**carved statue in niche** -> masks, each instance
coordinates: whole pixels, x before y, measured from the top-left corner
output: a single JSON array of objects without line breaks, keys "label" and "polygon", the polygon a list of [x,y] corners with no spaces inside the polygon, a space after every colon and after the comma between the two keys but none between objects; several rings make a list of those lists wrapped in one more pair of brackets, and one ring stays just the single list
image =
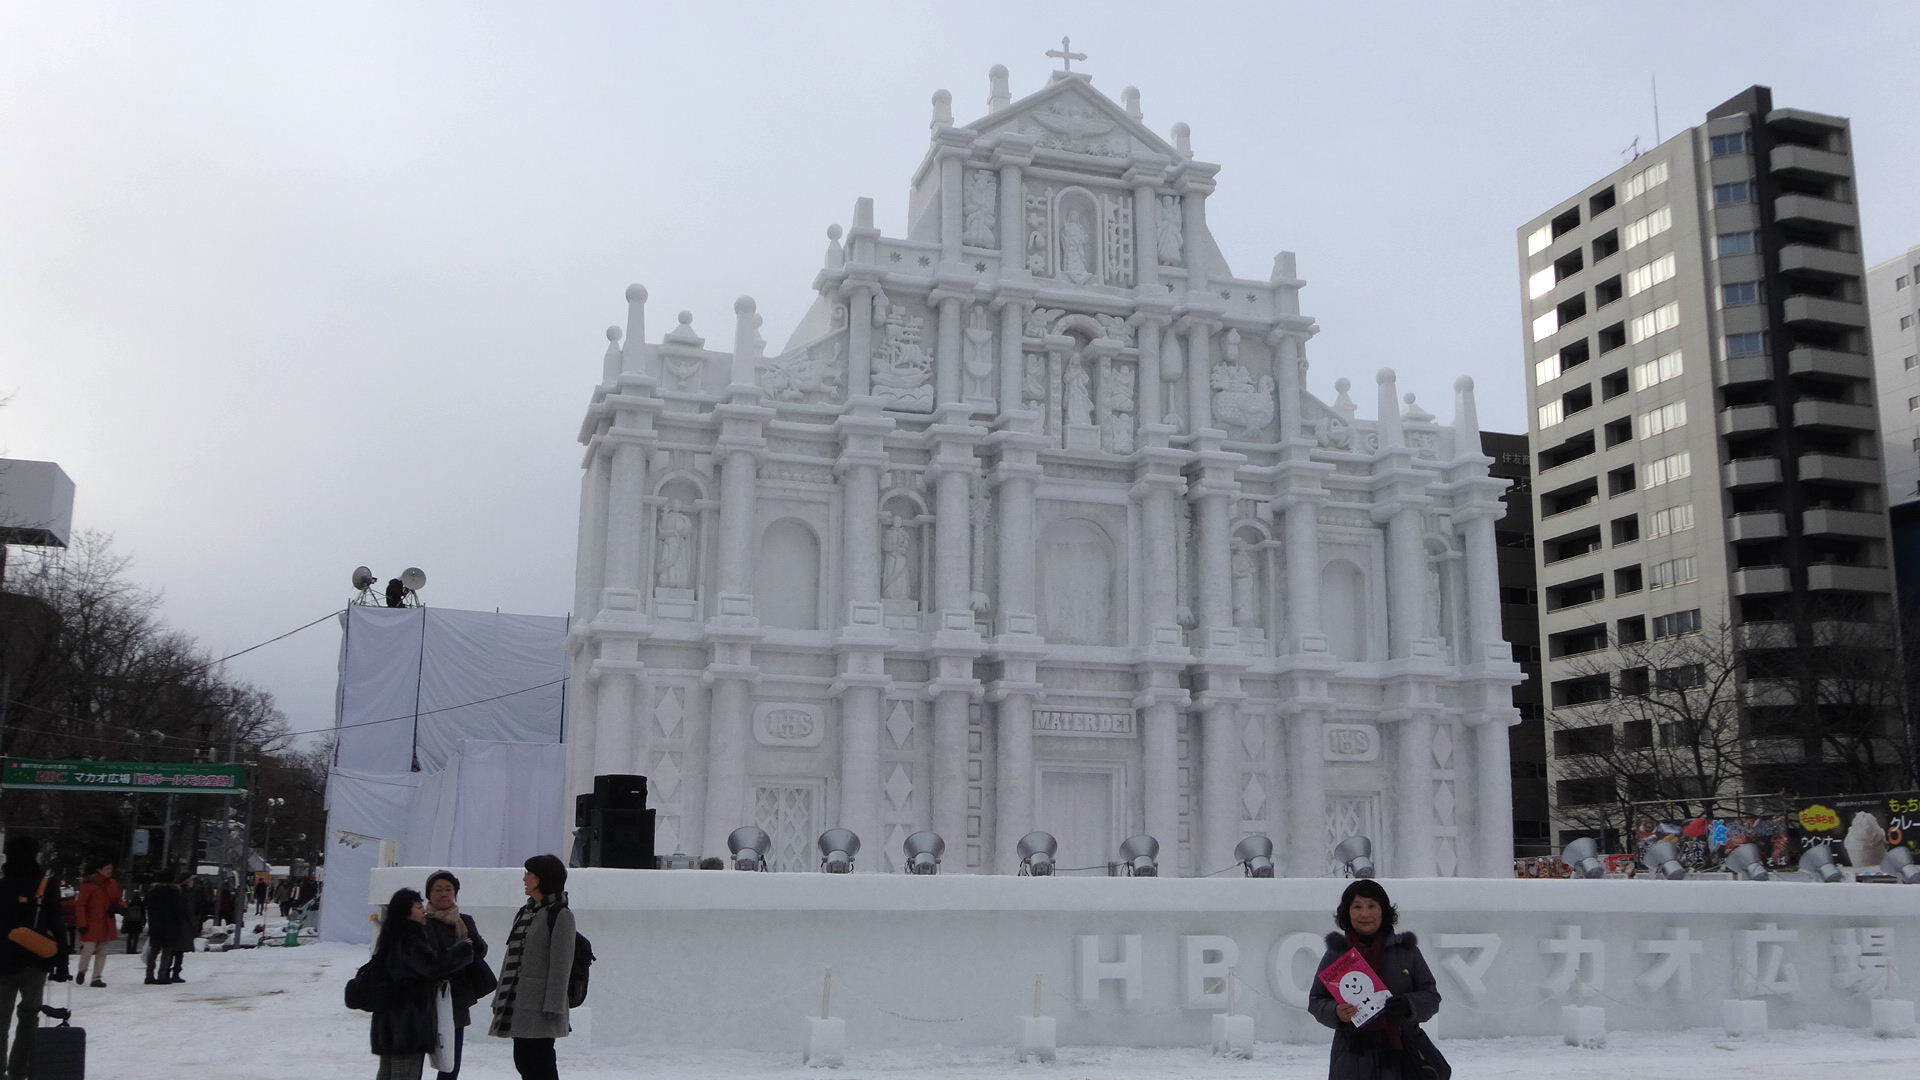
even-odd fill
[{"label": "carved statue in niche", "polygon": [[1118,453],[1131,453],[1134,447],[1135,392],[1133,382],[1133,368],[1117,364],[1111,368],[1103,386],[1106,410],[1106,419],[1103,425],[1104,441],[1108,450]]},{"label": "carved statue in niche", "polygon": [[1083,209],[1075,208],[1068,211],[1061,227],[1061,257],[1062,275],[1074,284],[1084,284],[1091,280],[1093,273],[1092,233],[1090,224]]},{"label": "carved statue in niche", "polygon": [[977,247],[993,247],[995,242],[997,183],[992,174],[982,171],[973,171],[963,191],[963,226],[962,239],[964,244]]},{"label": "carved statue in niche", "polygon": [[1426,579],[1427,603],[1425,632],[1427,637],[1436,640],[1443,640],[1445,636],[1443,628],[1444,624],[1443,601],[1445,595],[1439,563],[1429,557],[1426,567]]},{"label": "carved statue in niche", "polygon": [[1191,631],[1198,626],[1193,600],[1195,591],[1193,547],[1194,527],[1192,503],[1183,499],[1178,502],[1178,520],[1176,524],[1176,557],[1178,562],[1176,579],[1177,619],[1182,628]]},{"label": "carved statue in niche", "polygon": [[692,551],[693,520],[682,504],[673,501],[661,509],[658,526],[655,581],[660,588],[689,589],[693,588]]},{"label": "carved statue in niche", "polygon": [[1183,227],[1181,219],[1181,198],[1174,195],[1161,195],[1159,199],[1159,211],[1156,217],[1156,251],[1158,263],[1164,266],[1181,266],[1183,256]]},{"label": "carved statue in niche", "polygon": [[909,600],[913,598],[910,576],[911,533],[899,514],[893,514],[885,528],[882,541],[882,599],[887,600]]},{"label": "carved statue in niche", "polygon": [[1264,375],[1256,382],[1250,369],[1240,363],[1240,338],[1237,330],[1228,331],[1223,346],[1222,359],[1213,369],[1210,382],[1213,389],[1213,415],[1243,434],[1250,434],[1266,426],[1273,418],[1275,407],[1275,384],[1271,375]]},{"label": "carved statue in niche", "polygon": [[876,336],[873,347],[873,368],[871,379],[873,393],[894,408],[910,411],[931,411],[933,403],[933,360],[923,345],[926,321],[924,317],[909,314],[897,306],[892,306],[886,316],[883,333]]},{"label": "carved statue in niche", "polygon": [[1027,353],[1024,358],[1022,388],[1022,405],[1023,409],[1044,410],[1047,402],[1047,383],[1046,356],[1042,353]]},{"label": "carved statue in niche", "polygon": [[963,396],[969,399],[992,400],[992,378],[994,367],[993,332],[984,308],[973,306],[967,324],[963,332],[963,371],[965,378]]},{"label": "carved statue in niche", "polygon": [[1232,618],[1235,626],[1242,628],[1256,628],[1259,624],[1258,584],[1258,566],[1255,546],[1245,539],[1237,537],[1233,540],[1230,561]]},{"label": "carved statue in niche", "polygon": [[1043,186],[1027,186],[1024,196],[1027,235],[1026,248],[1026,268],[1033,274],[1047,276],[1050,269],[1048,250],[1050,246],[1050,189]]},{"label": "carved statue in niche", "polygon": [[1093,421],[1093,402],[1091,390],[1091,379],[1083,358],[1076,354],[1068,363],[1065,379],[1065,397],[1066,423],[1073,425],[1091,425]]},{"label": "carved statue in niche", "polygon": [[989,549],[994,530],[992,500],[984,477],[974,477],[970,499],[971,537],[970,609],[977,616],[986,616],[991,608],[987,589],[987,571],[990,555]]}]

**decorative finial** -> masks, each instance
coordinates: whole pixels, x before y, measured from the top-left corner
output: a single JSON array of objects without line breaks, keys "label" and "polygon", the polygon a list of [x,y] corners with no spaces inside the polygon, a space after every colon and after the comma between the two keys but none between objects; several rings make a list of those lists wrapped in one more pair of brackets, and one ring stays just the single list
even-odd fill
[{"label": "decorative finial", "polygon": [[642,284],[634,283],[627,287],[624,294],[626,301],[644,303],[648,298],[648,292]]},{"label": "decorative finial", "polygon": [[1184,157],[1192,157],[1191,134],[1190,126],[1185,122],[1176,122],[1172,128],[1172,139],[1176,151]]},{"label": "decorative finial", "polygon": [[611,325],[606,328],[605,334],[607,339],[610,343],[618,343],[621,339],[623,331],[618,325]]},{"label": "decorative finial", "polygon": [[835,269],[843,265],[845,261],[845,252],[841,242],[842,230],[838,223],[827,226],[827,237],[829,241],[825,255],[825,264],[828,269]]},{"label": "decorative finial", "polygon": [[953,116],[951,106],[952,94],[943,88],[935,91],[931,99],[933,114],[930,126],[936,130],[952,127],[953,123]]},{"label": "decorative finial", "polygon": [[1138,88],[1133,86],[1126,86],[1122,92],[1122,99],[1124,110],[1129,117],[1137,121],[1141,120],[1143,116],[1141,105],[1141,94]]},{"label": "decorative finial", "polygon": [[624,293],[627,303],[627,317],[624,338],[626,342],[626,353],[621,370],[639,374],[641,369],[641,347],[646,342],[645,305],[649,294],[641,284],[635,283],[628,286]]},{"label": "decorative finial", "polygon": [[1474,391],[1474,381],[1470,376],[1462,375],[1454,381],[1455,401],[1454,430],[1464,437],[1456,440],[1456,446],[1478,446],[1476,433],[1479,429]]},{"label": "decorative finial", "polygon": [[1061,60],[1063,65],[1062,74],[1071,75],[1071,62],[1075,60],[1085,60],[1088,56],[1083,53],[1076,53],[1071,50],[1069,37],[1063,36],[1060,50],[1049,50],[1045,55],[1050,58],[1056,58]]},{"label": "decorative finial", "polygon": [[990,91],[988,101],[989,113],[1007,107],[1011,100],[1008,69],[1003,65],[996,64],[989,70]]},{"label": "decorative finial", "polygon": [[623,356],[620,344],[622,329],[616,325],[607,327],[606,334],[608,345],[603,356],[603,383],[611,383],[617,379],[622,369]]},{"label": "decorative finial", "polygon": [[749,296],[743,295],[735,300],[734,309],[737,315],[743,315],[752,314],[756,309],[756,302]]}]

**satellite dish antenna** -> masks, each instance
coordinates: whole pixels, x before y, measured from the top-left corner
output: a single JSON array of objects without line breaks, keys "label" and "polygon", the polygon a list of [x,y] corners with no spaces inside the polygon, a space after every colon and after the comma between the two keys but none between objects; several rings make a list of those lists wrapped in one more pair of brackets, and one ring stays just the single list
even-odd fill
[{"label": "satellite dish antenna", "polygon": [[422,570],[416,567],[410,567],[402,572],[400,579],[403,586],[410,592],[417,592],[424,588],[427,582],[426,576]]},{"label": "satellite dish antenna", "polygon": [[352,574],[352,582],[355,589],[364,591],[372,586],[377,579],[369,567],[363,565],[356,568]]}]

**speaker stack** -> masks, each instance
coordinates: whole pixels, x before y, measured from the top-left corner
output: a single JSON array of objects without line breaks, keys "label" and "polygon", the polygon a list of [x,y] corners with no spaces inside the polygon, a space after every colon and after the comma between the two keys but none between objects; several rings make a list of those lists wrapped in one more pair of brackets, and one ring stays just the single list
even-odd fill
[{"label": "speaker stack", "polygon": [[576,796],[574,845],[570,862],[572,866],[657,869],[654,850],[655,811],[645,807],[647,783],[645,776],[625,774],[607,774],[594,777],[594,790]]}]

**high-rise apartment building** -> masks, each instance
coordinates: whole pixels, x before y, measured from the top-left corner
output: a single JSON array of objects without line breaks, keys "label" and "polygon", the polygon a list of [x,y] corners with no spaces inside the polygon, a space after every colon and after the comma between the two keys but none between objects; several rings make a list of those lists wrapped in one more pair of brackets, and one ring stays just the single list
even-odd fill
[{"label": "high-rise apartment building", "polygon": [[[1786,790],[1822,790],[1860,762],[1833,765],[1816,729],[1836,719],[1814,685],[1815,657],[1888,619],[1891,581],[1849,124],[1844,118],[1773,106],[1770,89],[1755,85],[1710,111],[1705,123],[1678,133],[1518,229],[1533,465],[1549,781],[1559,842],[1571,837],[1568,809],[1673,792],[1655,755],[1680,751],[1686,725],[1623,721],[1622,697],[1718,680],[1697,662],[1662,667],[1660,644],[1725,640],[1727,681],[1687,692],[1732,694],[1739,759],[1731,775],[1711,775],[1694,795],[1722,800]],[[1615,776],[1590,762],[1625,745],[1639,755],[1612,753]]]},{"label": "high-rise apartment building", "polygon": [[1893,507],[1920,499],[1920,245],[1872,267],[1866,274],[1867,302],[1879,395],[1884,465],[1888,504]]},{"label": "high-rise apartment building", "polygon": [[1515,857],[1544,857],[1554,851],[1549,823],[1538,601],[1536,574],[1530,446],[1526,435],[1481,431],[1481,453],[1492,461],[1488,475],[1511,482],[1502,499],[1506,512],[1494,523],[1502,635],[1526,678],[1512,689],[1512,701],[1521,719],[1509,729],[1509,759],[1512,782]]}]

